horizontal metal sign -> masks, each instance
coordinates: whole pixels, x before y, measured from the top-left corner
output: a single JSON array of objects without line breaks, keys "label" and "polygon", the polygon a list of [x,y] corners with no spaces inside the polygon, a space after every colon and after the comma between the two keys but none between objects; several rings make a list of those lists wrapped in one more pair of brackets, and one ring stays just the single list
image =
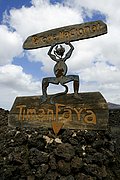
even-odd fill
[{"label": "horizontal metal sign", "polygon": [[89,22],[80,24],[72,25],[63,27],[50,30],[33,35],[28,37],[25,41],[23,45],[23,48],[26,49],[33,49],[40,48],[44,47],[49,46],[55,43],[62,43],[70,41],[70,42],[80,40],[91,38],[102,35],[107,33],[107,26],[104,22],[100,21],[92,21],[94,22]]},{"label": "horizontal metal sign", "polygon": [[73,98],[73,94],[63,95],[55,98],[55,104],[50,104],[50,100],[51,96],[48,96],[48,101],[42,104],[41,104],[40,100],[40,96],[24,97],[17,97],[9,114],[9,125],[15,127],[17,126],[22,127],[42,127],[53,128],[55,132],[59,130],[59,128],[80,129],[102,130],[106,129],[107,128],[108,120],[108,107],[106,102],[101,93],[97,92],[91,92],[89,93],[80,93],[79,96],[83,99],[81,100],[77,100]]}]

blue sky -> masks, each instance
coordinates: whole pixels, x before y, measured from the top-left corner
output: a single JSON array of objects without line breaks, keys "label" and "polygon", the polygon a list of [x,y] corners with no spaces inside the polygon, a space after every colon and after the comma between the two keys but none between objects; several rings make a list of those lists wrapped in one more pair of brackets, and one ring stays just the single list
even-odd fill
[{"label": "blue sky", "polygon": [[[54,62],[51,61],[47,54],[49,47],[28,51],[23,50],[22,46],[25,39],[30,35],[50,29],[67,25],[75,24],[92,21],[101,20],[107,23],[108,29],[108,34],[97,38],[75,42],[73,44],[75,48],[71,58],[68,60],[67,64],[69,68],[69,74],[77,74],[80,76],[81,92],[90,91],[100,91],[108,101],[115,103],[120,104],[120,97],[119,93],[120,81],[119,79],[120,75],[120,64],[119,57],[120,53],[119,49],[120,47],[119,43],[120,11],[120,3],[112,1],[106,2],[102,0],[100,2],[85,0],[50,0],[4,0],[0,0],[0,43],[1,41],[0,50],[0,100],[0,106],[9,110],[16,96],[33,95],[41,95],[41,82],[43,77],[53,76],[53,72]],[[61,91],[61,87],[54,86],[50,85],[48,93],[52,93]],[[69,87],[70,92],[73,92],[72,83]]]},{"label": "blue sky", "polygon": [[29,7],[31,5],[31,1],[29,0],[21,0],[23,1],[19,0],[0,0],[0,21],[2,21],[2,16],[4,11],[8,11],[8,13],[10,9],[13,8],[21,8],[23,5]]},{"label": "blue sky", "polygon": [[[0,0],[0,21],[2,21],[2,16],[4,11],[8,11],[8,13],[10,9],[13,8],[21,8],[23,6],[30,7],[31,5],[31,0]],[[58,3],[62,3],[64,1],[62,0],[50,0],[50,3],[54,4]]]}]

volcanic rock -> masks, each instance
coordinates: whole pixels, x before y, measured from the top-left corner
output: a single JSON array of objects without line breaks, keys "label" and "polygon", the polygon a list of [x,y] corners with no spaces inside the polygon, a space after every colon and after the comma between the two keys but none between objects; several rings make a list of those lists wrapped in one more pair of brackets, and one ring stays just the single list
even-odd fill
[{"label": "volcanic rock", "polygon": [[52,129],[42,128],[13,128],[8,126],[8,116],[9,112],[1,108],[0,109],[0,180],[119,180],[120,178],[120,117],[120,110],[116,109],[114,110],[110,109],[109,118],[108,130],[97,131],[87,130],[74,130],[62,129],[59,133],[57,137],[54,134]]}]

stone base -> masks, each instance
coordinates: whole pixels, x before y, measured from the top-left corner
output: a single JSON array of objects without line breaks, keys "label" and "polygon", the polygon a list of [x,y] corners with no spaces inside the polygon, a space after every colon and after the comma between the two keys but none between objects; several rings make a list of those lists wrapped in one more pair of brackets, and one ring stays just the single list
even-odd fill
[{"label": "stone base", "polygon": [[[100,92],[90,92],[86,93],[79,93],[79,99],[74,98],[73,94],[62,95],[60,96],[54,97],[54,95],[52,95],[48,96],[48,100],[42,104],[40,98],[43,96],[36,96],[20,97],[16,97],[15,101],[11,109],[9,114],[8,121],[9,126],[16,127],[44,127],[51,128],[53,123],[63,123],[63,124],[62,128],[77,129],[84,129],[99,130],[103,130],[107,129],[108,123],[108,119],[109,115],[108,106],[106,101]],[[53,98],[52,101],[55,104],[51,104],[51,98]]]}]

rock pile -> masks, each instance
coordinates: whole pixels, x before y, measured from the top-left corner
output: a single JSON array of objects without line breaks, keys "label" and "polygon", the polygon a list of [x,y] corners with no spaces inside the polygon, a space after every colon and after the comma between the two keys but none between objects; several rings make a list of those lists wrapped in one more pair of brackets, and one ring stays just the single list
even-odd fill
[{"label": "rock pile", "polygon": [[69,130],[61,130],[57,137],[56,137],[51,129],[31,129],[25,128],[21,129],[17,128],[13,129],[7,125],[7,116],[9,112],[2,109],[0,109],[0,180],[120,180],[120,143],[119,138],[115,137],[110,130],[106,131],[87,131],[75,130],[77,131]]},{"label": "rock pile", "polygon": [[112,126],[117,126],[118,127],[119,126],[120,128],[120,109],[111,109],[109,112],[109,125]]}]

